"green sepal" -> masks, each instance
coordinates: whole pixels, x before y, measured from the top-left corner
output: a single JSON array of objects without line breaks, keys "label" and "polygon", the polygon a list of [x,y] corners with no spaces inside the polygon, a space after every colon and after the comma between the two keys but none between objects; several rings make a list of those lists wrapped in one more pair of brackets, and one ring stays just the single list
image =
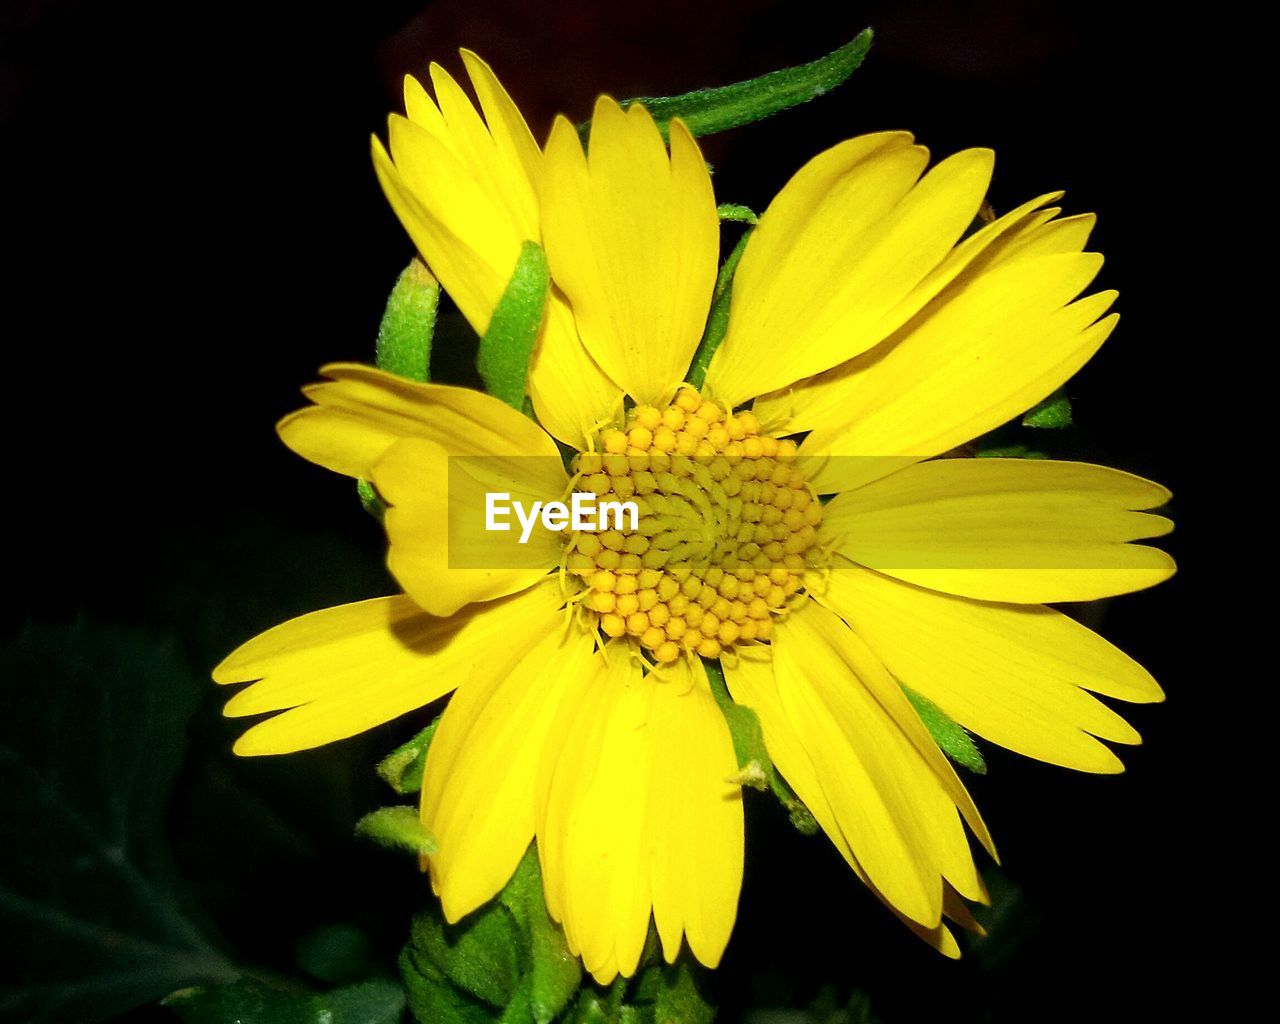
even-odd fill
[{"label": "green sepal", "polygon": [[357,493],[364,510],[380,522],[385,521],[386,505],[380,497],[372,484],[368,481],[362,479],[357,481]]},{"label": "green sepal", "polygon": [[398,794],[405,795],[418,792],[421,786],[428,748],[440,721],[439,716],[411,739],[394,750],[380,761],[376,769],[378,775]]},{"label": "green sepal", "polygon": [[763,791],[771,791],[787,810],[793,826],[803,834],[810,835],[817,833],[818,826],[810,811],[795,795],[777,771],[766,748],[758,716],[751,708],[734,702],[728,692],[722,669],[718,661],[703,660],[713,694],[729,728],[740,770],[739,783]]},{"label": "green sepal", "polygon": [[936,743],[950,759],[977,774],[986,774],[985,760],[970,734],[929,699],[903,685],[902,689]]},{"label": "green sepal", "polygon": [[729,318],[733,277],[753,229],[748,227],[720,269],[713,291],[711,306],[703,336],[695,353],[686,379],[696,390],[701,388],[712,357],[725,336]]},{"label": "green sepal", "polygon": [[178,990],[161,1002],[186,1024],[376,1024],[397,1024],[402,1018],[405,1007],[405,992],[391,980],[375,979],[319,995],[306,991],[275,988],[255,979],[243,978],[230,984]]},{"label": "green sepal", "polygon": [[[423,383],[429,379],[431,350],[438,312],[440,285],[423,262],[416,255],[399,276],[388,298],[379,327],[375,347],[375,363],[381,370]],[[359,480],[357,484],[358,495],[364,509],[381,523],[387,508],[369,481]]]},{"label": "green sepal", "polygon": [[722,222],[726,221],[744,223],[754,226],[758,223],[758,215],[748,207],[742,204],[724,203],[716,207],[719,218]]},{"label": "green sepal", "polygon": [[417,808],[406,805],[396,805],[377,809],[363,816],[355,826],[355,835],[372,840],[389,848],[398,849],[420,855],[434,854],[437,850],[437,844],[431,832],[422,824]]},{"label": "green sepal", "polygon": [[386,371],[411,380],[422,382],[428,381],[431,349],[438,309],[440,285],[421,260],[415,257],[398,277],[389,296],[379,328],[375,348],[377,366]]},{"label": "green sepal", "polygon": [[530,362],[544,314],[550,279],[545,253],[536,242],[525,241],[514,271],[480,342],[477,358],[477,368],[488,392],[518,410],[524,410],[525,390]]},{"label": "green sepal", "polygon": [[[678,117],[695,137],[706,136],[751,123],[819,97],[845,82],[862,63],[872,43],[873,33],[869,27],[848,43],[816,61],[768,73],[759,77],[726,86],[697,90],[673,97],[640,97],[621,102],[624,108],[636,103],[643,104],[657,123],[665,139],[670,120]],[[585,138],[589,122],[578,128]]]},{"label": "green sepal", "polygon": [[1025,427],[1043,429],[1064,429],[1073,425],[1071,401],[1061,388],[1044,399],[1022,417],[1021,423]]}]

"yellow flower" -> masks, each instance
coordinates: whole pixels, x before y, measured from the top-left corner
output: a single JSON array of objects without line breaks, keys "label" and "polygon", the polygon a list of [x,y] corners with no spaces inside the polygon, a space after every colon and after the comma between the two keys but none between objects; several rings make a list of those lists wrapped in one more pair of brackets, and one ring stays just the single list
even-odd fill
[{"label": "yellow flower", "polygon": [[[1095,773],[1123,770],[1104,741],[1138,743],[1138,734],[1093,694],[1134,702],[1160,701],[1161,689],[1136,662],[1046,603],[1095,599],[1154,585],[1174,572],[1164,552],[1129,542],[1166,533],[1169,521],[1143,512],[1168,499],[1161,486],[1103,467],[1045,461],[939,458],[1049,395],[1091,357],[1115,325],[1110,291],[1080,298],[1103,261],[1084,250],[1093,217],[1061,217],[1046,194],[967,236],[992,174],[991,151],[966,150],[927,170],[928,153],[900,131],[856,137],[815,157],[781,190],[752,234],[734,280],[729,326],[700,394],[681,384],[705,325],[717,271],[720,232],[711,181],[695,140],[674,121],[668,149],[645,109],[598,101],[586,156],[572,124],[559,118],[543,153],[487,65],[464,53],[484,120],[449,76],[434,66],[435,102],[410,79],[406,118],[391,118],[389,155],[375,142],[377,175],[418,249],[474,327],[483,332],[527,239],[544,245],[555,284],[528,385],[541,426],[487,395],[336,364],[279,431],[292,449],[334,472],[371,480],[388,504],[389,565],[406,594],[307,614],[249,641],[215,670],[218,682],[258,680],[227,703],[228,716],[280,712],[250,729],[235,747],[243,755],[289,752],[346,737],[454,693],[429,750],[422,792],[422,819],[440,844],[428,867],[448,919],[456,920],[495,896],[536,838],[549,909],[598,981],[635,972],[652,914],[668,960],[686,943],[705,965],[718,963],[734,923],[743,861],[743,818],[735,752],[700,658],[720,657],[733,699],[757,711],[773,761],[857,875],[912,929],[950,956],[959,950],[943,918],[975,927],[962,899],[986,900],[965,827],[994,855],[993,843],[969,795],[903,693],[909,686],[975,734],[1036,759]],[[518,499],[559,500],[572,488],[638,502],[636,529],[539,535],[524,558],[501,568],[450,568],[491,538],[448,531],[450,456],[478,456]],[[553,437],[583,453],[566,472]]]}]

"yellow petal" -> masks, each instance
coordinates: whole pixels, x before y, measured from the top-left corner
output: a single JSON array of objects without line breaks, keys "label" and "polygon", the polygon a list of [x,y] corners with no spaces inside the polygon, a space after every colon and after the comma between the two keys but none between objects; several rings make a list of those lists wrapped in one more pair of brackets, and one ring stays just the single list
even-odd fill
[{"label": "yellow petal", "polygon": [[483,334],[514,270],[523,240],[520,232],[466,170],[455,154],[437,138],[407,119],[394,116],[389,119],[389,134],[394,162],[377,138],[372,141],[375,171],[390,204],[421,255],[476,332]]},{"label": "yellow petal", "polygon": [[[967,150],[943,161],[916,183],[927,154],[902,133],[886,133],[853,139],[823,154],[796,175],[766,212],[748,244],[736,275],[728,331],[708,370],[707,387],[730,406],[825,370],[877,345],[918,310],[928,297],[916,292],[922,281],[936,270],[974,218],[990,179],[993,156],[989,150]],[[903,302],[915,293],[915,303]]]},{"label": "yellow petal", "polygon": [[558,290],[553,288],[549,297],[546,318],[530,367],[528,390],[537,419],[553,437],[578,450],[586,450],[586,437],[604,424],[613,422],[621,410],[623,393],[589,355],[579,339],[572,312]]},{"label": "yellow petal", "polygon": [[773,645],[776,679],[783,709],[817,769],[825,793],[848,845],[874,885],[899,912],[929,929],[940,923],[944,877],[973,894],[981,889],[953,796],[959,796],[988,843],[980,817],[897,686],[864,650],[860,654],[845,624],[827,610],[812,604],[781,622]]},{"label": "yellow petal", "polygon": [[[551,627],[534,640],[506,674],[466,678],[448,705],[429,749],[422,790],[422,820],[437,840],[439,852],[428,859],[433,881],[448,920],[454,922],[494,896],[510,878],[534,836],[534,804],[538,771],[550,727],[562,709],[562,698],[581,678],[596,679],[593,638],[583,630]],[[535,588],[541,600],[554,586]]]},{"label": "yellow petal", "polygon": [[[375,139],[375,167],[391,204],[425,259],[476,332],[483,334],[512,275],[524,240],[542,242],[541,216],[536,197],[543,159],[523,118],[487,64],[465,49],[462,55],[484,113],[483,121],[456,82],[437,66],[431,67],[440,107],[412,77],[405,80],[406,119],[392,117],[389,124],[394,163]],[[622,392],[583,351],[571,314],[559,292],[553,288],[530,370],[529,390],[541,421],[553,436],[581,448],[585,430],[612,416]]]},{"label": "yellow petal", "polygon": [[[777,689],[772,660],[764,646],[743,650],[739,657],[723,661],[726,681],[735,702],[751,708],[759,718],[766,748],[773,763],[863,884],[918,936],[948,957],[958,958],[960,952],[953,935],[944,924],[928,928],[902,915],[871,881],[853,853],[838,823],[813,762],[788,718]],[[944,891],[943,914],[963,923],[973,919],[949,885]]]},{"label": "yellow petal", "polygon": [[1090,772],[1122,772],[1122,762],[1094,736],[1121,743],[1138,743],[1141,738],[1124,720],[1087,691],[1129,701],[1149,702],[1163,699],[1158,685],[1141,666],[1085,627],[1046,606],[989,603],[935,593],[844,562],[834,568],[818,600],[842,616],[898,681],[927,697],[962,726],[995,743],[1037,759]]},{"label": "yellow petal", "polygon": [[543,198],[544,238],[552,276],[571,303],[583,344],[599,366],[635,400],[657,404],[669,396],[685,374],[704,327],[717,270],[719,228],[711,182],[697,145],[680,122],[672,122],[670,159],[650,115],[638,104],[624,112],[613,100],[603,96],[596,105],[588,158],[583,153],[575,128],[562,117],[555,123],[547,146]]},{"label": "yellow petal", "polygon": [[539,848],[548,891],[559,895],[548,907],[562,920],[571,950],[582,956],[585,967],[603,984],[619,973],[634,973],[650,918],[651,900],[644,845],[645,841],[647,771],[653,756],[645,723],[654,692],[640,677],[639,667],[620,657],[569,696],[562,705],[566,721],[547,750],[537,827]]},{"label": "yellow petal", "polygon": [[276,428],[287,446],[308,460],[344,475],[369,479],[374,466],[396,440],[412,437],[424,438],[441,446],[452,456],[522,456],[559,459],[559,452],[551,438],[529,419],[497,399],[471,389],[409,381],[377,369],[356,364],[329,364],[320,371],[332,380],[303,389],[314,405],[285,417]]},{"label": "yellow petal", "polygon": [[1166,534],[1173,525],[1165,518],[1130,510],[1155,508],[1170,497],[1165,488],[1121,471],[1079,463],[1008,459],[944,459],[917,464],[861,488],[838,495],[823,509],[823,538],[854,562],[894,577],[932,589],[985,600],[1024,603],[1086,601],[1145,588],[1167,579],[1174,571],[1173,559],[1158,549],[1126,542]]},{"label": "yellow petal", "polygon": [[660,676],[641,676],[639,667],[615,650],[610,667],[565,700],[566,719],[549,743],[538,813],[538,841],[551,912],[563,922],[570,947],[582,955],[587,968],[600,983],[635,972],[652,912],[670,960],[686,937],[695,956],[710,967],[718,963],[734,921],[742,868],[743,832],[740,789],[729,780],[737,768],[728,731],[699,667],[695,677],[687,665],[674,666]]},{"label": "yellow petal", "polygon": [[[526,238],[536,236],[539,220],[536,193],[537,166],[530,168],[524,164],[519,153],[507,146],[499,146],[476,108],[457,83],[440,65],[433,63],[429,68],[437,102],[461,165],[482,192],[504,216],[515,231]],[[393,135],[393,152],[399,165],[401,157],[395,147]]]},{"label": "yellow petal", "polygon": [[[798,413],[813,429],[800,450],[814,484],[823,494],[849,489],[917,460],[943,453],[1005,422],[1051,392],[1090,358],[1116,324],[1114,315],[1099,320],[1116,296],[1109,291],[1071,302],[1097,274],[1103,259],[1096,254],[1071,252],[1043,254],[1033,247],[1027,257],[1001,259],[1002,243],[997,241],[895,335],[878,347],[797,388],[789,399],[802,411],[812,399],[820,410]],[[1037,234],[1053,230],[1051,222],[1036,229]]]},{"label": "yellow petal", "polygon": [[469,602],[491,600],[529,587],[558,566],[563,548],[563,535],[537,525],[524,542],[519,522],[509,522],[510,529],[500,533],[487,528],[487,494],[508,494],[511,502],[532,510],[535,502],[562,499],[567,484],[560,458],[488,455],[476,458],[452,457],[440,444],[416,436],[397,441],[375,465],[371,479],[388,506],[384,521],[390,542],[388,568],[417,604],[436,615],[450,615]]},{"label": "yellow petal", "polygon": [[[995,253],[1026,250],[1020,240],[1058,213],[1057,209],[1041,210],[1044,205],[1061,197],[1061,192],[1039,196],[982,227],[956,246],[939,265],[908,294],[890,316],[900,323],[903,311],[919,311],[964,272],[989,265]],[[780,434],[809,431],[818,426],[848,420],[847,410],[842,404],[842,393],[834,384],[841,378],[833,371],[756,399],[753,409],[762,422],[771,426]],[[1083,247],[1084,239],[1074,251]]]},{"label": "yellow petal", "polygon": [[559,622],[559,593],[556,587],[543,588],[448,619],[427,615],[405,596],[382,598],[318,611],[283,623],[241,646],[214,670],[214,679],[221,683],[259,679],[230,699],[224,712],[230,717],[284,711],[251,728],[235,745],[236,754],[249,755],[284,753],[316,746],[351,736],[435,701],[466,679],[504,675],[531,643]]},{"label": "yellow petal", "polygon": [[654,918],[668,963],[676,957],[681,926],[693,955],[706,966],[717,967],[728,942],[736,916],[744,859],[744,833],[741,788],[730,781],[739,771],[730,733],[712,694],[701,662],[694,661],[691,667],[684,663],[663,671],[656,684],[652,720],[655,755],[651,780],[649,841],[653,849]]},{"label": "yellow petal", "polygon": [[488,130],[492,136],[495,149],[504,165],[513,169],[518,166],[523,169],[525,180],[534,187],[530,196],[535,217],[537,213],[536,185],[540,179],[543,159],[542,154],[523,116],[488,64],[470,50],[463,49],[461,53],[467,72],[480,103]]}]

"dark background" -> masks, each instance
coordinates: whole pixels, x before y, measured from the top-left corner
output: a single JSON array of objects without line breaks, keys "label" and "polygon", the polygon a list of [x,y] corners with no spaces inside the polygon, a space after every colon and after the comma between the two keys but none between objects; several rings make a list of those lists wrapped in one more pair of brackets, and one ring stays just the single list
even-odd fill
[{"label": "dark background", "polygon": [[[380,567],[382,540],[346,483],[288,454],[271,430],[327,359],[369,359],[382,301],[411,250],[372,178],[367,139],[399,105],[400,77],[436,58],[458,74],[457,46],[473,46],[494,66],[542,139],[556,110],[583,119],[596,93],[663,95],[813,59],[872,24],[879,35],[867,62],[846,87],[806,107],[704,142],[721,198],[762,209],[796,166],[826,146],[861,131],[906,127],[939,156],[975,144],[998,152],[992,202],[999,211],[1048,189],[1067,188],[1067,211],[1100,214],[1093,246],[1108,255],[1099,286],[1120,288],[1121,328],[1073,384],[1076,450],[1171,485],[1181,575],[1154,592],[1112,602],[1101,630],[1163,680],[1170,701],[1128,713],[1146,738],[1119,779],[1075,775],[985,747],[991,774],[972,783],[1003,853],[992,938],[957,965],[935,957],[874,904],[824,841],[799,837],[765,798],[750,799],[748,869],[739,925],[719,978],[726,1022],[754,1007],[806,1006],[825,985],[865,991],[884,1022],[1156,1019],[1222,979],[1213,955],[1228,929],[1204,775],[1227,742],[1207,722],[1215,680],[1196,669],[1205,639],[1186,625],[1199,574],[1196,445],[1219,397],[1190,353],[1220,341],[1208,332],[1204,275],[1215,254],[1197,236],[1224,195],[1219,150],[1198,118],[1216,89],[1200,33],[1153,11],[1090,3],[783,3],[749,0],[729,5],[516,2],[139,6],[20,0],[0,12],[0,116],[3,120],[4,400],[8,484],[3,682],[4,847],[0,910],[10,984],[0,996],[0,1019],[101,1020],[182,984],[235,976],[229,962],[300,978],[298,943],[322,925],[358,927],[375,961],[389,964],[426,886],[404,860],[352,840],[351,821],[390,796],[368,769],[423,718],[324,750],[273,761],[236,762],[208,670],[235,643],[295,613],[392,590]],[[110,974],[140,941],[164,954],[139,987]],[[441,335],[438,374],[465,376],[468,339],[459,329]]]}]

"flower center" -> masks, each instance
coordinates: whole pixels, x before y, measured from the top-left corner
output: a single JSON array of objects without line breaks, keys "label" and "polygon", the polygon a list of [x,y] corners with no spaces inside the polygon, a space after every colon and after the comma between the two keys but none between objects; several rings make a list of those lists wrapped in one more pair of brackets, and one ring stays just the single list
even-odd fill
[{"label": "flower center", "polygon": [[599,434],[599,450],[578,455],[576,490],[594,494],[599,501],[635,501],[638,513],[636,528],[574,533],[570,537],[567,569],[585,584],[584,604],[598,615],[600,629],[610,637],[632,636],[660,663],[674,662],[686,650],[712,659],[734,643],[769,638],[775,616],[784,613],[789,598],[801,588],[823,511],[795,463],[795,443],[761,434],[758,421],[751,411],[728,415],[720,406],[685,388],[668,407],[638,406],[629,413],[624,429],[608,429]]}]

